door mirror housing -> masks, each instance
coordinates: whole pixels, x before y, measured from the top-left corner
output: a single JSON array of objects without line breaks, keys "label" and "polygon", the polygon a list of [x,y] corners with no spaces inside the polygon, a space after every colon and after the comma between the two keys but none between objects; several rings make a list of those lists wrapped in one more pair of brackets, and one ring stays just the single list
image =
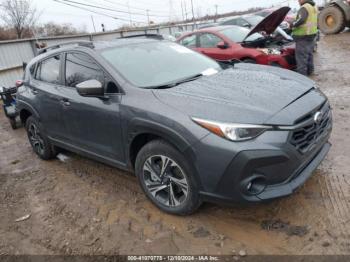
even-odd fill
[{"label": "door mirror housing", "polygon": [[217,48],[223,49],[227,49],[229,47],[228,44],[222,41],[217,44]]},{"label": "door mirror housing", "polygon": [[101,82],[95,79],[91,79],[80,83],[76,85],[76,88],[78,92],[81,96],[102,96],[104,95],[104,91]]}]

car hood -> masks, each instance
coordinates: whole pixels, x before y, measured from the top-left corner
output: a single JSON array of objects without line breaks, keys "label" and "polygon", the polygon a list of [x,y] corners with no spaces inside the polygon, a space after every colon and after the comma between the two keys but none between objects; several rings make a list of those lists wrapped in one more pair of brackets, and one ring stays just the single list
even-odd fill
[{"label": "car hood", "polygon": [[269,35],[273,33],[277,28],[284,20],[291,8],[287,7],[283,7],[281,8],[276,10],[266,17],[249,32],[245,39],[246,39],[254,33],[265,32]]},{"label": "car hood", "polygon": [[164,89],[153,89],[154,95],[163,103],[191,117],[195,117],[210,120],[232,123],[264,124],[278,112],[302,96],[314,87],[314,82],[305,77],[294,72],[278,68],[259,65],[243,64],[236,64],[235,68],[224,70],[212,76],[204,76],[194,81],[181,84],[172,88]]}]

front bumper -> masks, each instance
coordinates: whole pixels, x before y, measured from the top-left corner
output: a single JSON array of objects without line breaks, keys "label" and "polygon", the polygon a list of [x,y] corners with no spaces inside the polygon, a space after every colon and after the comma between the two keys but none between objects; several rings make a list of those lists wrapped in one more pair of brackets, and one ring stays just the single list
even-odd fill
[{"label": "front bumper", "polygon": [[[213,202],[258,202],[290,195],[308,179],[326,156],[331,146],[328,141],[331,131],[331,126],[327,132],[313,147],[310,151],[303,153],[299,152],[290,142],[291,132],[287,131],[274,131],[266,132],[255,140],[239,143],[233,143],[211,134],[204,138],[201,142],[193,147],[197,153],[196,167],[200,182],[201,188],[200,194],[203,200]],[[253,181],[259,181],[258,186],[258,191],[249,191],[247,185]]]},{"label": "front bumper", "polygon": [[271,54],[267,55],[262,55],[256,58],[257,63],[260,64],[273,66],[280,67],[286,69],[292,70],[295,69],[296,65],[295,59],[294,56],[287,53],[284,53],[280,55],[275,55]]},{"label": "front bumper", "polygon": [[306,182],[306,181],[313,173],[326,156],[330,150],[331,144],[327,142],[316,155],[307,165],[296,172],[289,180],[284,183],[278,185],[268,186],[266,188],[261,194],[257,195],[258,198],[262,200],[266,200],[290,195],[298,188]]}]

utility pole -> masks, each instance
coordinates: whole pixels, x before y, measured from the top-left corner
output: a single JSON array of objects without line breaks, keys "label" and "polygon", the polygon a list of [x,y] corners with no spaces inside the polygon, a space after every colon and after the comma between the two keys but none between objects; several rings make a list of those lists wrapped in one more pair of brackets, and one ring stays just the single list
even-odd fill
[{"label": "utility pole", "polygon": [[129,0],[127,2],[127,6],[128,10],[130,23],[130,27],[132,27],[132,21],[130,9]]},{"label": "utility pole", "polygon": [[150,20],[149,13],[149,9],[147,9],[146,12],[148,21],[148,25],[150,25]]},{"label": "utility pole", "polygon": [[181,6],[182,18],[183,22],[185,19],[184,14],[183,1],[181,0]]},{"label": "utility pole", "polygon": [[184,5],[185,15],[185,21],[187,21],[188,20],[187,15],[187,6],[186,1],[184,1]]},{"label": "utility pole", "polygon": [[218,17],[218,6],[216,3],[215,8],[216,9],[214,22],[216,22]]},{"label": "utility pole", "polygon": [[191,4],[192,14],[192,19],[194,22],[195,18],[194,11],[193,0],[191,0]]},{"label": "utility pole", "polygon": [[92,24],[93,24],[94,31],[96,34],[96,29],[93,17],[93,15],[91,15]]},{"label": "utility pole", "polygon": [[173,4],[172,0],[169,0],[169,21],[170,23],[173,17],[174,8],[173,10]]}]

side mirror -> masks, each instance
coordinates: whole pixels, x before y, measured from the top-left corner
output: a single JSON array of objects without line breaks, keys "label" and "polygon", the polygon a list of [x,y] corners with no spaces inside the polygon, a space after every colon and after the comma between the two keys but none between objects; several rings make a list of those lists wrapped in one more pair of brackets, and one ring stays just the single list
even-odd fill
[{"label": "side mirror", "polygon": [[251,25],[248,23],[244,23],[242,26],[246,28],[251,28]]},{"label": "side mirror", "polygon": [[217,44],[217,48],[224,49],[228,48],[229,47],[227,43],[226,45],[226,43],[222,41]]},{"label": "side mirror", "polygon": [[93,79],[92,79],[80,83],[76,85],[77,92],[82,96],[103,96],[104,92],[102,85],[102,83],[97,80]]}]

